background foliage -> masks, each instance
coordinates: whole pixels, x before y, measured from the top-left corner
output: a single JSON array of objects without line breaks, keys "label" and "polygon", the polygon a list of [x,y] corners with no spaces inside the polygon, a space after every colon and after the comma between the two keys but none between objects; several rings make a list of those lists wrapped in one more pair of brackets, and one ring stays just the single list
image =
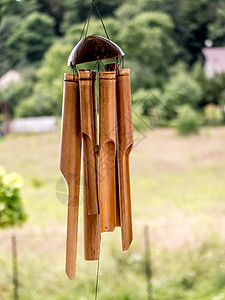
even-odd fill
[{"label": "background foliage", "polygon": [[[145,117],[151,122],[155,110],[160,117],[155,125],[170,125],[170,121],[177,117],[178,106],[187,104],[203,116],[207,125],[208,119],[205,115],[205,106],[209,104],[216,104],[223,115],[225,98],[225,83],[223,74],[210,78],[206,77],[203,68],[202,48],[206,39],[211,39],[215,46],[225,46],[225,5],[223,0],[180,0],[176,1],[166,0],[98,0],[97,4],[105,23],[111,39],[120,45],[126,54],[126,66],[132,69],[132,90],[134,103],[138,98],[141,107],[136,111],[140,116]],[[9,89],[0,90],[0,100],[9,102],[11,117],[20,116],[60,115],[61,111],[63,72],[71,72],[66,66],[69,53],[74,46],[80,39],[84,22],[87,16],[91,0],[67,0],[63,1],[43,0],[3,0],[1,6],[1,17],[0,30],[1,38],[0,61],[0,77],[10,69],[17,69],[22,75],[21,82]],[[105,35],[95,8],[94,7],[88,33],[93,34]],[[221,117],[220,124],[225,120]],[[137,127],[141,126],[138,121]]]}]

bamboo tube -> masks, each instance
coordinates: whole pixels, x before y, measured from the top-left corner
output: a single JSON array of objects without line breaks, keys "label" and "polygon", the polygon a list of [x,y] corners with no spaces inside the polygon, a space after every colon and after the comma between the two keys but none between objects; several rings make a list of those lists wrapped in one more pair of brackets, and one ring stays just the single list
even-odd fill
[{"label": "bamboo tube", "polygon": [[98,177],[99,163],[98,159],[99,155],[99,146],[98,133],[98,129],[97,110],[97,104],[96,85],[96,79],[97,73],[96,71],[92,71],[92,86],[93,104],[93,114],[94,132],[94,141],[95,149],[94,147],[95,157],[96,174],[97,186],[97,196],[98,208],[98,212],[100,215],[99,198],[98,191],[99,179]]},{"label": "bamboo tube", "polygon": [[99,187],[101,219],[101,231],[103,232],[114,231],[116,224],[116,182],[115,167],[116,145],[116,71],[110,71],[106,72],[99,72],[99,112],[100,140],[99,163],[99,175],[100,179],[99,183]]},{"label": "bamboo tube", "polygon": [[61,142],[61,146],[60,169],[67,182],[69,191],[68,204],[67,234],[66,257],[66,273],[70,279],[75,279],[76,262],[77,252],[78,221],[80,178],[81,148],[80,114],[79,96],[78,77],[71,74],[64,74],[64,88],[62,121]]},{"label": "bamboo tube", "polygon": [[88,203],[87,201],[88,213],[89,215],[98,214],[97,186],[96,170],[95,155],[95,136],[93,104],[93,94],[92,75],[92,71],[88,71],[80,70],[79,73],[79,81],[80,99],[81,121],[81,129],[83,141],[84,157],[86,162],[87,174],[88,196]]},{"label": "bamboo tube", "polygon": [[118,133],[118,155],[119,177],[119,186],[120,208],[122,239],[122,251],[128,250],[133,239],[132,228],[131,196],[130,185],[129,157],[129,155],[133,145],[133,136],[132,113],[131,101],[130,78],[130,69],[122,69],[117,71],[117,111]]},{"label": "bamboo tube", "polygon": [[[121,226],[120,215],[120,209],[119,192],[119,176],[118,171],[119,173],[118,166],[118,157],[117,152],[118,154],[118,149],[116,150],[115,167],[115,173],[116,191],[116,226],[119,227]],[[111,64],[106,64],[105,67],[105,71],[115,71],[121,68],[119,63],[113,63]],[[116,124],[116,143],[117,147],[115,148],[118,148],[118,127]]]},{"label": "bamboo tube", "polygon": [[[96,86],[96,79],[97,73],[96,71],[92,71],[92,87],[93,103],[93,112],[94,126],[94,130],[95,146],[99,145],[98,144],[98,134],[97,117],[97,103]],[[96,149],[95,153],[97,151]],[[97,156],[98,155],[94,156],[97,157]]]},{"label": "bamboo tube", "polygon": [[101,215],[97,214],[88,215],[87,204],[87,203],[89,196],[87,180],[88,178],[87,173],[87,169],[85,159],[84,161],[84,165],[83,169],[84,171],[83,178],[84,192],[83,196],[84,224],[84,256],[85,260],[97,260],[99,259],[100,247],[100,216]]},{"label": "bamboo tube", "polygon": [[98,204],[96,165],[95,148],[97,139],[96,134],[97,124],[95,123],[96,119],[94,112],[94,107],[96,107],[95,100],[96,102],[95,90],[93,77],[96,75],[91,71],[83,71],[79,71],[79,80],[81,115],[81,128],[83,141],[84,163],[83,172],[84,170],[84,192],[83,196],[84,214],[84,256],[86,260],[96,260],[99,258],[100,248],[100,218]]}]

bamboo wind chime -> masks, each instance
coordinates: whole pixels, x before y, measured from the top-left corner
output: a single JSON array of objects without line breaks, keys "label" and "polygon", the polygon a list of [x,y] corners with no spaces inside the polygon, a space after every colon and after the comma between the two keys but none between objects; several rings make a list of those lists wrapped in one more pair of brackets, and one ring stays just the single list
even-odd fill
[{"label": "bamboo wind chime", "polygon": [[[98,72],[91,70],[80,70],[71,74],[64,74],[64,87],[60,169],[67,182],[69,191],[68,200],[67,238],[66,253],[66,273],[70,279],[75,279],[78,233],[78,218],[81,164],[81,148],[83,151],[83,184],[84,256],[85,260],[98,260],[100,253],[100,238],[101,232],[112,232],[117,227],[121,227],[122,239],[122,250],[128,250],[132,240],[132,225],[129,156],[133,143],[130,79],[130,69],[120,69],[120,64],[117,62],[104,65],[104,71]],[[124,53],[117,45],[108,39],[100,36],[93,35],[82,38],[72,51],[67,64],[75,69],[77,64],[95,61],[123,57]],[[99,87],[99,135],[97,125],[97,103],[96,86],[97,76]]]}]

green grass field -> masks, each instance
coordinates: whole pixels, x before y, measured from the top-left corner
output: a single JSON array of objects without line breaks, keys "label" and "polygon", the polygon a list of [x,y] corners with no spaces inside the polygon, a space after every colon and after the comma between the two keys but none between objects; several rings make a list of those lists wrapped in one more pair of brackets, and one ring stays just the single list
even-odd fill
[{"label": "green grass field", "polygon": [[[218,300],[225,299],[225,147],[225,128],[203,128],[199,136],[178,137],[172,129],[157,129],[145,133],[143,139],[133,150],[131,159],[134,241],[130,250],[126,253],[121,252],[120,232],[118,228],[114,233],[102,234],[102,249],[100,263],[99,299],[105,300],[110,299],[147,299],[145,272],[144,226],[149,225],[152,277],[152,300]],[[82,204],[80,208],[79,248],[76,281],[68,281],[64,272],[66,220],[66,187],[59,170],[60,133],[41,135],[12,135],[0,140],[0,165],[4,166],[8,172],[14,171],[20,173],[24,179],[23,195],[25,209],[29,216],[27,223],[21,228],[2,231],[0,237],[0,287],[2,300],[13,298],[10,236],[16,233],[18,244],[19,284],[19,292],[21,300],[40,299],[64,300],[77,299],[94,299],[96,268],[96,262],[85,262],[83,258],[82,215]]]}]

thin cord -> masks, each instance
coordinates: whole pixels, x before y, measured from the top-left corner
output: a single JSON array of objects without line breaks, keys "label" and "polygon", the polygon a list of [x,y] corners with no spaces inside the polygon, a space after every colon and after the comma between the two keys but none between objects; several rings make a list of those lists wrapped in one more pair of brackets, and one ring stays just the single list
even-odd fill
[{"label": "thin cord", "polygon": [[[100,253],[99,256],[97,268],[96,280],[95,295],[95,300],[97,300],[98,293],[98,289],[99,277],[100,263]],[[100,236],[100,244],[101,242],[101,234]]]},{"label": "thin cord", "polygon": [[82,37],[86,26],[88,20],[90,16],[90,13],[92,10],[94,0],[92,0],[88,13],[87,17],[84,24],[81,34],[80,39],[80,41]]},{"label": "thin cord", "polygon": [[[122,56],[120,62],[121,66],[122,65],[122,69],[124,69],[124,56]],[[121,64],[121,63],[122,63],[123,64]]]},{"label": "thin cord", "polygon": [[[85,34],[85,38],[87,35],[89,25],[92,12],[93,8],[93,5],[95,5],[98,15],[100,19],[106,35],[108,40],[109,38],[109,36],[105,26],[102,18],[96,3],[95,0],[92,0],[89,10],[88,15],[85,21],[82,31],[80,38],[80,41],[82,37],[84,32],[84,30],[86,32]],[[86,31],[85,30],[85,26],[86,27]]]},{"label": "thin cord", "polygon": [[73,81],[75,81],[75,71],[73,66],[72,70],[73,68]]},{"label": "thin cord", "polygon": [[93,8],[93,6],[94,0],[93,0],[91,4],[90,11],[89,12],[89,16],[86,29],[85,38],[87,35],[87,34],[89,26],[90,21]]},{"label": "thin cord", "polygon": [[97,63],[98,61],[98,72],[99,74],[100,65],[100,61],[98,59]]},{"label": "thin cord", "polygon": [[102,18],[99,11],[96,2],[95,4],[95,0],[93,0],[93,2],[95,6],[98,13],[100,19],[103,27],[106,35],[107,37],[107,39],[109,39],[109,35],[108,34],[105,26]]},{"label": "thin cord", "polygon": [[100,60],[101,65],[102,63],[103,69],[105,67],[102,61]]},{"label": "thin cord", "polygon": [[97,66],[98,61],[96,61],[96,63],[95,63],[93,68],[95,71],[96,64]]}]

